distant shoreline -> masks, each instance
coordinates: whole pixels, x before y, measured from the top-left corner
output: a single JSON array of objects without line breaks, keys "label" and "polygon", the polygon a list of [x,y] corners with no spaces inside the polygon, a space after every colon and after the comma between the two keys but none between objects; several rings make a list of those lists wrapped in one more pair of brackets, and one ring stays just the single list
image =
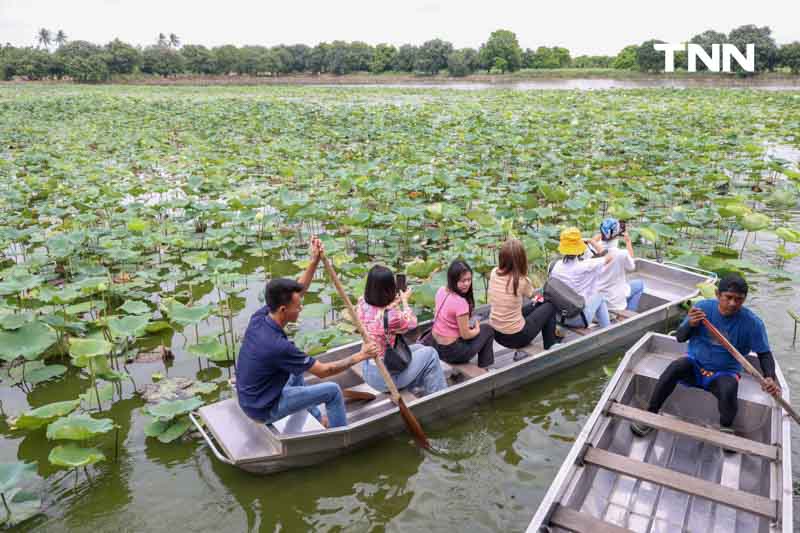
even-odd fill
[{"label": "distant shoreline", "polygon": [[[734,74],[676,72],[672,73],[649,73],[611,69],[527,69],[506,74],[478,73],[461,77],[454,77],[447,75],[418,75],[406,73],[393,73],[373,74],[364,72],[341,75],[323,74],[293,74],[273,77],[269,76],[225,75],[218,76],[198,75],[181,75],[166,77],[141,74],[117,77],[102,85],[159,85],[214,86],[293,85],[397,85],[487,84],[499,86],[527,81],[594,79],[652,82],[678,81],[695,83],[699,86],[740,87],[757,87],[763,85],[783,84],[800,88],[800,76],[784,72],[769,72],[743,78]],[[72,83],[68,80],[29,81],[24,80],[16,80],[2,84],[47,84]]]}]

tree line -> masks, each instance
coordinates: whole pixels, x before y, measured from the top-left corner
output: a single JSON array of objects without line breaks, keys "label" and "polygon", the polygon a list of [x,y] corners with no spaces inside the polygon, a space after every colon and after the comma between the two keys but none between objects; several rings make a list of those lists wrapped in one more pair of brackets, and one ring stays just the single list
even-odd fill
[{"label": "tree line", "polygon": [[[43,28],[36,33],[36,47],[0,46],[0,76],[5,80],[20,78],[32,80],[69,78],[79,82],[105,82],[116,76],[142,73],[167,77],[180,74],[219,75],[281,76],[296,73],[343,75],[356,72],[384,73],[389,72],[435,75],[445,71],[451,76],[464,76],[480,71],[500,74],[525,69],[599,68],[659,72],[664,69],[664,54],[652,48],[659,40],[649,40],[641,44],[627,46],[615,56],[587,55],[572,57],[568,49],[556,46],[522,50],[514,32],[501,29],[493,32],[479,48],[455,48],[450,42],[434,38],[420,45],[405,44],[398,47],[388,44],[371,45],[360,41],[344,41],[322,42],[313,47],[303,44],[272,46],[244,46],[224,45],[210,48],[199,44],[182,45],[179,36],[160,33],[153,45],[140,47],[116,39],[102,46],[82,40],[70,41],[62,29],[55,33]],[[772,37],[770,28],[745,25],[734,29],[729,34],[708,30],[691,38],[688,42],[699,44],[710,54],[713,43],[731,43],[743,50],[746,43],[756,43],[756,73],[786,69],[800,74],[800,41],[778,46]],[[676,54],[676,69],[686,69],[686,52]]]}]

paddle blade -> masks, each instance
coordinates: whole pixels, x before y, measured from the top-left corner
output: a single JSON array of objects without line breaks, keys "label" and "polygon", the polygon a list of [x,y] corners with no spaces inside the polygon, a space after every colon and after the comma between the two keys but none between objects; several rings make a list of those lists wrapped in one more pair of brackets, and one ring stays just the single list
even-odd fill
[{"label": "paddle blade", "polygon": [[398,405],[400,413],[409,431],[414,438],[419,447],[426,450],[430,449],[430,444],[419,422],[407,406],[401,396],[399,399]]}]

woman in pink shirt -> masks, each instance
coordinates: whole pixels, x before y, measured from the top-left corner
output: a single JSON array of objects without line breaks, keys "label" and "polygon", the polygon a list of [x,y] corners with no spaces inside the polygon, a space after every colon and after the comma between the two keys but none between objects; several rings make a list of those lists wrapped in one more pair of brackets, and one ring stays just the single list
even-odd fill
[{"label": "woman in pink shirt", "polygon": [[486,368],[494,363],[493,340],[495,331],[487,324],[481,325],[477,320],[470,326],[470,319],[475,306],[472,285],[473,272],[467,263],[461,260],[454,260],[447,271],[447,286],[438,289],[435,300],[435,317],[432,334],[439,357],[447,363],[460,364],[468,362],[477,354],[479,367]]}]

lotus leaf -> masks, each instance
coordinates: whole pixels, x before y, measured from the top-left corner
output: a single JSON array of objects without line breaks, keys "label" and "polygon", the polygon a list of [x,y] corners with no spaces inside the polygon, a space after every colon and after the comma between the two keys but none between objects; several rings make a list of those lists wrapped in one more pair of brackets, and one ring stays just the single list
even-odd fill
[{"label": "lotus leaf", "polygon": [[36,429],[49,423],[57,418],[67,415],[76,409],[80,404],[80,400],[66,400],[68,401],[55,402],[38,407],[21,415],[18,418],[11,420],[11,425],[14,430],[30,429]]},{"label": "lotus leaf", "polygon": [[787,242],[797,243],[800,242],[800,231],[795,230],[790,228],[782,227],[776,230],[775,232],[777,236]]},{"label": "lotus leaf", "polygon": [[93,437],[97,435],[106,433],[112,430],[115,426],[111,419],[95,419],[86,414],[73,414],[67,417],[63,417],[49,424],[47,428],[47,438],[50,440],[85,440]]},{"label": "lotus leaf", "polygon": [[107,341],[101,339],[89,338],[76,338],[70,338],[69,352],[72,357],[78,359],[84,359],[107,355],[111,352],[113,345]]},{"label": "lotus leaf", "polygon": [[213,361],[225,361],[229,360],[227,353],[226,347],[216,339],[206,341],[188,347],[188,351],[193,354],[201,357],[205,357]]},{"label": "lotus leaf", "polygon": [[134,218],[129,221],[127,225],[127,229],[135,233],[141,233],[147,230],[150,224],[146,221],[138,218]]},{"label": "lotus leaf", "polygon": [[149,405],[144,408],[145,413],[160,421],[169,421],[176,417],[190,412],[199,407],[204,403],[201,399],[194,397],[180,400],[163,401],[155,405]]},{"label": "lotus leaf", "polygon": [[10,512],[9,516],[4,506],[0,506],[0,525],[15,526],[41,513],[41,500],[36,494],[18,489],[12,489],[11,491],[4,493]]},{"label": "lotus leaf", "polygon": [[771,221],[771,220],[768,216],[761,213],[753,213],[744,216],[741,222],[742,226],[747,230],[752,232],[759,231],[768,227]]},{"label": "lotus leaf", "polygon": [[112,383],[104,383],[106,384],[97,383],[97,392],[94,387],[88,388],[85,392],[79,395],[79,399],[84,409],[89,410],[96,409],[101,406],[98,402],[98,393],[100,398],[100,402],[107,402],[113,400],[114,386]]},{"label": "lotus leaf", "polygon": [[13,462],[15,463],[0,463],[0,493],[4,493],[17,486],[25,480],[29,476],[35,474],[36,470],[36,463]]},{"label": "lotus leaf", "polygon": [[127,300],[119,309],[129,314],[136,315],[149,314],[151,311],[150,307],[146,303],[141,301]]},{"label": "lotus leaf", "polygon": [[405,269],[408,275],[421,279],[425,279],[429,277],[432,272],[441,266],[439,262],[431,259],[424,261],[418,258],[407,264]]},{"label": "lotus leaf", "polygon": [[29,360],[36,359],[56,342],[58,338],[55,330],[44,322],[35,321],[28,323],[13,331],[0,330],[0,359],[10,362],[19,356]]},{"label": "lotus leaf", "polygon": [[186,326],[198,323],[206,318],[211,314],[212,306],[208,305],[200,305],[192,307],[186,306],[176,301],[171,301],[164,305],[171,321],[181,326]]},{"label": "lotus leaf", "polygon": [[192,424],[188,417],[183,416],[171,421],[166,422],[158,420],[153,420],[145,426],[145,434],[149,437],[156,437],[161,443],[169,443],[179,438],[188,431]]},{"label": "lotus leaf", "polygon": [[0,318],[0,328],[7,330],[16,330],[28,323],[32,322],[35,318],[34,314],[30,312],[22,312],[24,313],[9,314],[5,315]]},{"label": "lotus leaf", "polygon": [[81,447],[73,443],[67,443],[69,444],[57,446],[51,450],[48,458],[50,463],[54,465],[72,468],[84,467],[105,460],[105,455],[96,448],[87,448]]},{"label": "lotus leaf", "polygon": [[144,335],[146,331],[146,327],[149,321],[148,316],[138,315],[109,319],[108,324],[109,330],[112,336],[116,339],[130,337],[136,337]]},{"label": "lotus leaf", "polygon": [[313,304],[304,305],[301,312],[301,318],[322,318],[329,312],[331,308],[330,304],[322,303],[311,303]]}]

